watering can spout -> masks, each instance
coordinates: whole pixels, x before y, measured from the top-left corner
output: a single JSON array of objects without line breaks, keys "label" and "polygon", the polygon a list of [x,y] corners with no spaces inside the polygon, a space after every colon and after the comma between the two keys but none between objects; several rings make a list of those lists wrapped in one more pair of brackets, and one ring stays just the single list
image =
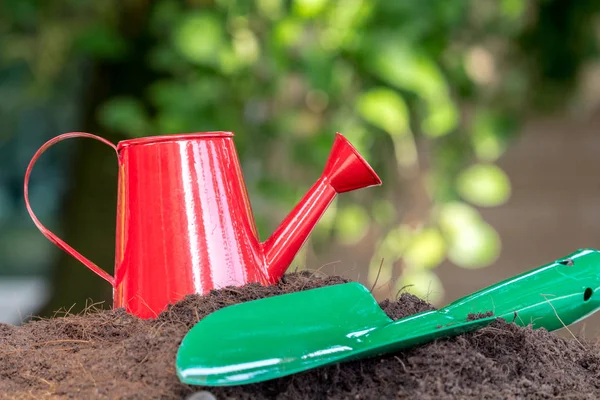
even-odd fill
[{"label": "watering can spout", "polygon": [[371,186],[381,185],[382,181],[371,167],[343,135],[336,133],[334,143],[322,175],[280,225],[268,240],[263,243],[263,249],[269,282],[275,283],[282,277],[287,269],[315,226],[337,194]]}]

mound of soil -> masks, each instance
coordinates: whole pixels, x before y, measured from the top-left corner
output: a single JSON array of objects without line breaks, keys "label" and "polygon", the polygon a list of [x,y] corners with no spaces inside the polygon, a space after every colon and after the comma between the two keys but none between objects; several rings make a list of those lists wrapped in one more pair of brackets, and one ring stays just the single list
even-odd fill
[{"label": "mound of soil", "polygon": [[[542,329],[534,330],[498,321],[479,331],[377,358],[338,364],[267,382],[243,386],[220,388],[204,388],[180,384],[175,372],[174,362],[178,346],[187,331],[206,315],[220,308],[237,303],[276,295],[347,282],[339,277],[315,277],[305,272],[290,274],[278,285],[266,287],[255,284],[215,291],[205,296],[189,296],[171,307],[154,320],[144,321],[126,314],[123,310],[91,310],[82,315],[70,315],[44,320],[35,320],[20,326],[0,324],[0,399],[51,399],[74,398],[97,399],[163,399],[208,398],[225,399],[374,399],[391,398],[448,399],[551,399],[600,399],[600,348],[580,340],[568,340]],[[386,300],[379,304],[391,318],[398,319],[433,307],[415,296],[404,293],[395,301]]]}]

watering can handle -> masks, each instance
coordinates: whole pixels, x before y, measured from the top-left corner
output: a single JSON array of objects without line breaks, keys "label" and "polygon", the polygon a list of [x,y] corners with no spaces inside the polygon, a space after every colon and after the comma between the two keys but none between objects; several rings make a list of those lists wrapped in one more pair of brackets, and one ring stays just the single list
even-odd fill
[{"label": "watering can handle", "polygon": [[25,174],[24,183],[24,197],[26,206],[30,216],[37,227],[50,241],[85,265],[85,266],[107,281],[114,287],[115,280],[111,275],[86,258],[49,230],[41,223],[35,215],[31,207],[29,200],[29,194],[28,187],[30,175],[33,167],[38,158],[51,146],[61,141],[72,138],[83,137],[95,139],[104,143],[110,146],[118,153],[116,146],[107,140],[92,134],[80,132],[73,132],[60,135],[48,141],[35,153],[28,166]]}]

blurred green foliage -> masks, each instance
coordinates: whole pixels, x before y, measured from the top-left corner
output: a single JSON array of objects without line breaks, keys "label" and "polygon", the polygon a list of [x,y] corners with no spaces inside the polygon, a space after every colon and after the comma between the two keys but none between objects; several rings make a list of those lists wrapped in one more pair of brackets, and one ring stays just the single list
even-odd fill
[{"label": "blurred green foliage", "polygon": [[[96,118],[106,130],[128,136],[214,130],[234,130],[262,238],[279,222],[319,173],[328,154],[335,130],[344,133],[381,175],[385,186],[339,199],[323,218],[309,244],[318,251],[336,238],[344,245],[354,245],[373,229],[378,236],[368,280],[394,281],[397,289],[410,284],[414,292],[435,301],[444,293],[434,270],[446,259],[464,268],[479,268],[492,264],[502,248],[496,231],[482,219],[476,207],[497,207],[508,200],[511,190],[509,179],[495,163],[503,155],[533,105],[555,106],[568,99],[578,67],[597,54],[598,44],[591,32],[598,5],[592,0],[574,2],[507,0],[404,1],[322,0],[196,0],[2,1],[0,17],[2,63],[26,63],[33,79],[22,95],[34,98],[59,89],[61,80],[92,62],[134,64],[140,69],[135,84],[139,91],[114,94],[97,108]],[[427,206],[414,211],[411,205],[424,199]]]}]

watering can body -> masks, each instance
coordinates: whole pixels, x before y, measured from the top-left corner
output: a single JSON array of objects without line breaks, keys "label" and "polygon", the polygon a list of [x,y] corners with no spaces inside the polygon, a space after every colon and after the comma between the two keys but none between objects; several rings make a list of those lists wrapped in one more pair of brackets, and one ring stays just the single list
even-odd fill
[{"label": "watering can body", "polygon": [[[380,184],[381,180],[347,140],[338,133],[322,175],[269,239],[262,243],[259,239],[233,138],[232,132],[205,132],[201,133],[147,137],[123,141],[115,145],[97,136],[85,133],[68,133],[50,140],[38,151],[31,161],[25,176],[25,196],[27,208],[35,224],[46,237],[113,285],[114,305],[142,318],[154,318],[169,305],[189,294],[204,294],[214,289],[232,285],[239,286],[252,282],[272,284],[280,279],[309,234],[337,193]],[[53,144],[72,137],[89,137],[111,145],[117,154],[119,165],[116,244],[114,278],[83,256],[43,226],[33,213],[28,197],[28,182],[32,167],[39,156]]]}]

